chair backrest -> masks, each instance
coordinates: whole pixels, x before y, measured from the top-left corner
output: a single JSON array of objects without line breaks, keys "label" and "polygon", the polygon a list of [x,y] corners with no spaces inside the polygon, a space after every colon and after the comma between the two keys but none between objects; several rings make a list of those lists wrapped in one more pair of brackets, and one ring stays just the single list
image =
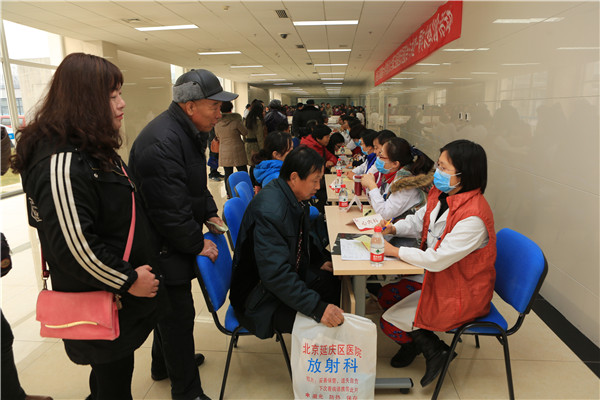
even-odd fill
[{"label": "chair backrest", "polygon": [[[228,181],[229,187],[233,191],[237,184],[241,182],[246,182],[251,190],[253,187],[252,181],[248,173],[244,171],[237,171],[229,176]],[[236,194],[232,193],[232,196]],[[253,192],[251,192],[252,194],[253,196]]]},{"label": "chair backrest", "polygon": [[249,204],[253,197],[253,192],[251,186],[250,186],[245,182],[243,181],[238,183],[235,187],[235,191],[237,194],[237,196],[243,200],[246,206]]},{"label": "chair backrest", "polygon": [[210,232],[204,233],[204,238],[213,241],[217,245],[218,251],[218,257],[214,263],[206,256],[197,255],[197,274],[201,288],[207,305],[214,318],[216,313],[225,302],[231,284],[232,268],[232,260],[228,245],[224,235],[217,235]]},{"label": "chair backrest", "polygon": [[225,220],[229,228],[230,236],[231,234],[232,247],[234,248],[236,243],[241,223],[247,204],[242,198],[238,197],[234,197],[226,201],[224,205],[223,212]]},{"label": "chair backrest", "polygon": [[526,236],[508,228],[504,228],[497,233],[497,257],[495,265],[496,271],[496,277],[495,290],[503,300],[512,306],[521,314],[527,314],[530,310],[534,300],[541,287],[547,273],[548,268],[546,258],[538,245]]}]

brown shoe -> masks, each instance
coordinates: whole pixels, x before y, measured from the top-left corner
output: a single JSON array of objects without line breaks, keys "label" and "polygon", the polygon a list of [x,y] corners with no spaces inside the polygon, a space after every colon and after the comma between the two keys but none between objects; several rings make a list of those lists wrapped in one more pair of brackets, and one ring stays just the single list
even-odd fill
[{"label": "brown shoe", "polygon": [[53,398],[49,396],[30,395],[26,395],[25,400],[53,400]]}]

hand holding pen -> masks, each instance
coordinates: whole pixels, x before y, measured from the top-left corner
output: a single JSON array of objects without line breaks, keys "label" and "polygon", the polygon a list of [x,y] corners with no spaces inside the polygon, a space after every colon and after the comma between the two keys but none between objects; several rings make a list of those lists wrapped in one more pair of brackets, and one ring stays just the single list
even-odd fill
[{"label": "hand holding pen", "polygon": [[392,221],[392,219],[388,220],[382,220],[379,225],[382,226],[382,233],[387,234],[395,234],[396,232],[395,226],[391,223]]}]

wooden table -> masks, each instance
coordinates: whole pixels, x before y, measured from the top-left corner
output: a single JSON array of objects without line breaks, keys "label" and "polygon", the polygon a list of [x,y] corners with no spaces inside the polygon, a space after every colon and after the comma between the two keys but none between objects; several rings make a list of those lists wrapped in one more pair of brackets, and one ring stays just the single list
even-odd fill
[{"label": "wooden table", "polygon": [[[325,174],[325,182],[328,202],[337,204],[339,196],[339,194],[332,190],[330,186],[337,178],[337,174]],[[343,174],[345,184],[348,191],[349,197],[349,201],[351,201],[354,195],[354,181]],[[368,203],[368,198],[365,191],[363,189],[363,193],[357,198],[363,203]],[[345,172],[349,170],[344,170]]]},{"label": "wooden table", "polygon": [[[365,311],[366,285],[366,278],[371,275],[423,274],[423,269],[412,265],[398,259],[394,260],[385,260],[382,267],[371,267],[370,261],[366,260],[354,261],[342,260],[340,255],[332,255],[332,260],[334,275],[342,275],[352,276],[352,285],[356,301],[356,314],[364,317]],[[348,212],[340,211],[337,206],[325,206],[325,214],[328,231],[330,247],[333,248],[338,233],[363,233],[369,235],[373,233],[371,230],[360,232],[352,220],[363,215],[354,205]]]}]

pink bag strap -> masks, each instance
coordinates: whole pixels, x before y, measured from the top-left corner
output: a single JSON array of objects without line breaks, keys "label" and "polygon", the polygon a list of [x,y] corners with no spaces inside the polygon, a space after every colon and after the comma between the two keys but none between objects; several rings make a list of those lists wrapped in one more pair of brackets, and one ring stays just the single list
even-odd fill
[{"label": "pink bag strap", "polygon": [[[134,236],[136,216],[135,197],[135,185],[130,179],[122,163],[121,168],[123,172],[127,178],[132,188],[132,194],[131,192],[132,202],[132,214],[126,247],[123,257],[123,260],[127,262],[129,261]],[[47,286],[46,282],[50,275],[47,266],[44,256],[41,250],[41,263],[43,284],[45,290]]]},{"label": "pink bag strap", "polygon": [[127,178],[132,188],[132,194],[131,192],[132,202],[132,215],[128,237],[126,246],[123,258],[124,261],[128,262],[131,251],[134,234],[135,228],[136,217],[135,196],[134,194],[135,190],[135,185],[130,179],[122,163],[121,168],[123,172]]}]

